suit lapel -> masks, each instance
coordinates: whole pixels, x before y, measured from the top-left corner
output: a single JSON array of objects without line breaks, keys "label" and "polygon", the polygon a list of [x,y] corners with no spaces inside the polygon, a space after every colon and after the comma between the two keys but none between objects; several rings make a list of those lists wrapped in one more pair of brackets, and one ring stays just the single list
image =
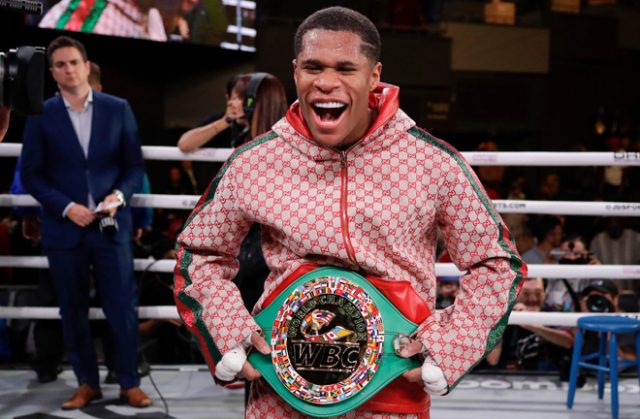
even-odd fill
[{"label": "suit lapel", "polygon": [[53,120],[63,134],[60,137],[64,144],[66,150],[80,155],[82,159],[85,159],[84,153],[81,146],[78,138],[73,126],[67,109],[61,95],[58,95],[56,105],[54,108],[54,118]]},{"label": "suit lapel", "polygon": [[92,123],[91,130],[88,153],[88,159],[93,155],[100,155],[100,149],[103,145],[100,139],[105,138],[106,129],[109,128],[106,126],[105,109],[105,104],[98,92],[94,91],[93,93],[92,114]]}]

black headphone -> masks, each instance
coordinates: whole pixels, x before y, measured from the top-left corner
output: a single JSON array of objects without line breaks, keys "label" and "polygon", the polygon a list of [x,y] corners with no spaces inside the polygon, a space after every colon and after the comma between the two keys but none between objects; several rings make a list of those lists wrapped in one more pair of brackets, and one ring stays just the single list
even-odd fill
[{"label": "black headphone", "polygon": [[246,120],[250,122],[252,117],[255,110],[257,100],[257,92],[261,83],[270,74],[262,72],[258,72],[252,74],[250,79],[247,85],[245,96],[243,103],[243,108]]}]

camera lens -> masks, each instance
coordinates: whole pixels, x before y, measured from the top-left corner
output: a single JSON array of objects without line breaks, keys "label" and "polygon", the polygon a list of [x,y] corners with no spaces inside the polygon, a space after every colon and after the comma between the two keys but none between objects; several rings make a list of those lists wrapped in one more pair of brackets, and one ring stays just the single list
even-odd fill
[{"label": "camera lens", "polygon": [[592,295],[587,298],[586,303],[587,311],[592,312],[603,313],[612,311],[612,305],[608,299],[600,295]]},{"label": "camera lens", "polygon": [[41,47],[25,46],[10,50],[6,53],[0,52],[0,105],[13,109],[18,113],[24,115],[31,115],[40,113],[42,109],[44,87],[45,49]]}]

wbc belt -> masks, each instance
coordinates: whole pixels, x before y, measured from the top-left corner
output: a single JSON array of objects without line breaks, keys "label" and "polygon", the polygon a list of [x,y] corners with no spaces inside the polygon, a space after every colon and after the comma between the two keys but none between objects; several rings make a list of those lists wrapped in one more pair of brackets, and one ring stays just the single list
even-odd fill
[{"label": "wbc belt", "polygon": [[[371,277],[367,278],[355,272],[331,266],[320,267],[306,266],[303,274],[281,289],[276,290],[277,294],[255,318],[271,347],[271,354],[265,355],[255,352],[249,353],[249,360],[281,398],[303,414],[320,417],[336,416],[352,410],[364,403],[404,372],[420,366],[421,362],[414,358],[402,358],[396,355],[393,341],[397,336],[413,334],[418,325],[407,319],[379,288],[385,288],[385,284],[391,284],[394,303],[412,303],[403,297],[408,286],[415,293],[406,281],[396,283]],[[426,304],[421,299],[422,307],[425,318],[428,314]]]}]

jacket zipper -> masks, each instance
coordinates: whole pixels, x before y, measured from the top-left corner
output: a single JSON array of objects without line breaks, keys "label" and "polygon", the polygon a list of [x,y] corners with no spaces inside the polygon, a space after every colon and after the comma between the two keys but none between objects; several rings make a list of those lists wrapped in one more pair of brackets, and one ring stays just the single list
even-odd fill
[{"label": "jacket zipper", "polygon": [[347,204],[348,184],[348,172],[346,151],[340,151],[341,175],[341,187],[340,210],[341,223],[343,239],[349,260],[357,266],[358,265],[350,238],[348,226]]}]

